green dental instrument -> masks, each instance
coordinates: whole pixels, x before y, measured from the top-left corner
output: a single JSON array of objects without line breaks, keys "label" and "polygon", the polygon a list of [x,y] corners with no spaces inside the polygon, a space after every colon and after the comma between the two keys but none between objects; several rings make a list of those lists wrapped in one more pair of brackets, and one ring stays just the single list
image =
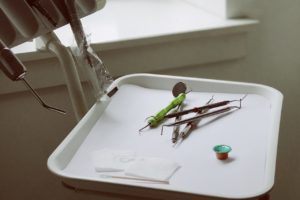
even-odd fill
[{"label": "green dental instrument", "polygon": [[185,100],[186,96],[186,94],[184,93],[180,93],[177,97],[172,100],[169,105],[158,112],[155,116],[151,116],[148,120],[148,124],[144,127],[139,130],[140,133],[143,129],[144,129],[149,126],[152,127],[154,127],[158,125],[160,121],[162,121],[167,113],[172,109],[179,105]]}]

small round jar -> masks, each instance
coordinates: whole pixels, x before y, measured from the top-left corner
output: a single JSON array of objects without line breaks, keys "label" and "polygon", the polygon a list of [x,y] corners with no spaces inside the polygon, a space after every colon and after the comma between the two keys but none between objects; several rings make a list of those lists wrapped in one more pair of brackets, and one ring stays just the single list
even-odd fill
[{"label": "small round jar", "polygon": [[228,157],[229,152],[232,150],[230,146],[226,145],[216,145],[213,149],[216,153],[216,155],[217,159],[222,160],[226,160]]}]

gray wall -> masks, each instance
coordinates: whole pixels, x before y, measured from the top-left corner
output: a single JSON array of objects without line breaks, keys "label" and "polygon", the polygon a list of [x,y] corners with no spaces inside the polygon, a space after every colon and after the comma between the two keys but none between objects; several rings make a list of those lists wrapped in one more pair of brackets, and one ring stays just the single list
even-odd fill
[{"label": "gray wall", "polygon": [[[300,142],[300,122],[300,108],[297,104],[300,99],[300,91],[298,87],[300,80],[300,0],[265,0],[260,2],[262,7],[261,22],[256,31],[250,33],[247,40],[248,56],[244,59],[206,65],[197,65],[163,71],[157,71],[153,73],[172,74],[177,75],[253,82],[267,84],[280,90],[285,95],[279,141],[276,180],[274,188],[271,193],[271,199],[277,200],[284,199],[300,199],[300,157],[296,150]],[[40,94],[52,105],[67,109],[70,114],[65,117],[46,111],[39,106],[29,93],[23,92],[0,96],[0,156],[1,160],[0,181],[0,199],[100,199],[96,196],[79,194],[64,188],[60,185],[59,179],[50,173],[45,166],[48,157],[54,149],[73,127],[76,122],[71,110],[67,92],[64,86],[59,86],[40,90]],[[1,87],[12,84],[20,84],[7,81]],[[109,65],[111,60],[103,60]]]}]

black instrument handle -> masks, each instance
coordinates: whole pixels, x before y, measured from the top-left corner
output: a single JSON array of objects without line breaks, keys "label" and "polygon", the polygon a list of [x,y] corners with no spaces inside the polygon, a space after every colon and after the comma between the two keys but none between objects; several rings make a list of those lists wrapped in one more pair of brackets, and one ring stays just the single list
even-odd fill
[{"label": "black instrument handle", "polygon": [[13,81],[16,81],[21,79],[24,78],[25,75],[27,70],[25,66],[22,63],[7,46],[0,40],[0,68],[8,78],[9,78]]}]

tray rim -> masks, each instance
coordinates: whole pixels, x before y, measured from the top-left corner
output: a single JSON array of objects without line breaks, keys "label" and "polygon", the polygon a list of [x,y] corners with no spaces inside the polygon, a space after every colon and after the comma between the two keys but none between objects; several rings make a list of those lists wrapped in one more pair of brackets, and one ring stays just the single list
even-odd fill
[{"label": "tray rim", "polygon": [[[191,195],[206,196],[217,198],[247,199],[260,196],[271,190],[274,184],[276,164],[277,150],[279,130],[283,97],[281,92],[269,86],[253,83],[233,81],[198,78],[179,76],[148,74],[143,73],[141,74],[132,74],[121,77],[115,80],[110,87],[110,89],[120,85],[133,83],[141,79],[145,80],[150,79],[163,79],[173,83],[175,81],[185,81],[200,82],[210,84],[223,84],[229,87],[235,86],[238,87],[258,88],[268,92],[270,96],[276,96],[275,107],[276,107],[274,111],[276,114],[272,122],[273,131],[275,135],[267,148],[268,161],[266,166],[268,173],[266,173],[266,182],[261,190],[250,196],[227,196],[225,197],[220,194],[212,195],[191,193]],[[84,179],[81,177],[75,177],[64,172],[63,170],[67,165],[66,161],[63,161],[63,154],[70,156],[69,162],[76,153],[76,138],[78,137],[83,141],[90,131],[90,130],[96,122],[109,103],[109,98],[105,97],[93,105],[87,113],[66,137],[58,146],[49,157],[47,163],[48,168],[51,172],[60,177],[66,182],[72,182],[73,185],[76,185],[76,180],[81,183],[85,181],[90,182],[95,182],[95,184],[113,184],[117,186],[126,186],[126,187],[146,189],[159,190],[154,188],[142,186],[133,186],[121,183],[106,182],[102,180],[96,181],[88,179]],[[160,190],[171,192],[179,192],[169,189],[162,189]],[[85,128],[85,134],[79,132],[84,130]],[[147,81],[143,86],[147,86]],[[168,84],[164,86],[168,88]],[[65,162],[62,164],[59,162]]]}]

